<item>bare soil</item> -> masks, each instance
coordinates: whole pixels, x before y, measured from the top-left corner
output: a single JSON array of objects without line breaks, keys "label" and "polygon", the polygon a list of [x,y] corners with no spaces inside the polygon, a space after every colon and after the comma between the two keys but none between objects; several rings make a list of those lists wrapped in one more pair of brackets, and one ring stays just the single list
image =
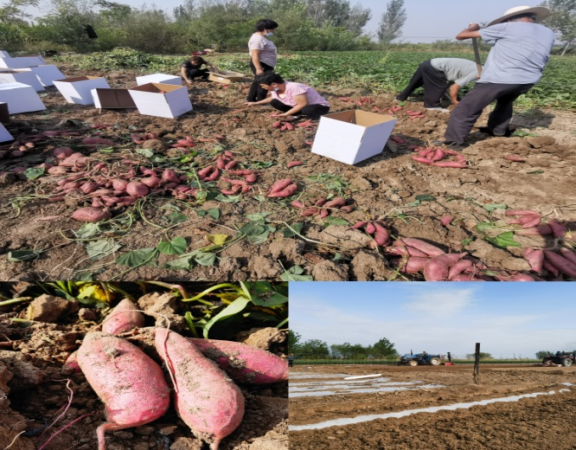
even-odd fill
[{"label": "bare soil", "polygon": [[[259,177],[254,189],[234,204],[211,200],[199,205],[192,200],[179,203],[169,197],[153,197],[141,208],[146,220],[137,218],[128,232],[111,232],[106,236],[122,246],[120,252],[153,247],[166,236],[186,238],[189,251],[207,246],[207,234],[238,235],[236,229],[249,222],[249,214],[267,213],[268,224],[277,227],[262,244],[244,239],[218,250],[218,258],[213,266],[196,265],[189,271],[164,269],[163,264],[171,258],[161,256],[156,266],[145,265],[126,273],[114,261],[118,253],[97,261],[88,259],[84,242],[71,239],[81,225],[70,217],[74,210],[89,203],[87,198],[76,196],[55,203],[29,196],[52,193],[59,177],[45,176],[31,182],[22,175],[0,175],[0,225],[3,230],[0,254],[21,250],[43,250],[38,259],[16,263],[0,257],[0,280],[69,279],[87,276],[97,279],[204,279],[215,280],[278,279],[285,270],[297,265],[317,281],[397,279],[394,258],[368,248],[371,239],[362,232],[353,234],[318,217],[303,217],[285,200],[265,199],[269,187],[278,179],[291,178],[299,185],[297,199],[310,204],[320,197],[342,195],[356,208],[353,212],[332,211],[331,217],[346,219],[351,225],[360,220],[384,219],[393,236],[422,238],[450,252],[465,250],[491,268],[522,272],[530,269],[521,252],[530,246],[554,248],[558,243],[551,238],[514,236],[520,247],[497,248],[474,228],[480,222],[498,222],[497,234],[510,230],[502,208],[490,213],[484,205],[501,204],[513,209],[531,209],[542,213],[545,221],[555,218],[565,222],[569,229],[576,229],[576,193],[574,186],[576,154],[575,113],[570,111],[534,110],[515,114],[513,125],[534,136],[499,138],[473,132],[470,138],[472,145],[462,152],[470,165],[465,170],[426,166],[412,160],[410,146],[428,145],[431,139],[442,139],[449,115],[428,110],[424,119],[410,120],[404,110],[422,110],[422,103],[408,103],[400,114],[393,134],[406,140],[405,144],[388,143],[382,154],[352,167],[311,153],[308,142],[313,141],[316,127],[283,132],[272,127],[269,107],[243,107],[247,84],[234,84],[227,88],[219,84],[197,82],[189,90],[195,110],[174,120],[143,116],[134,111],[98,111],[91,107],[67,104],[53,87],[42,96],[48,111],[14,116],[8,128],[17,139],[52,129],[78,132],[83,136],[52,138],[21,156],[0,161],[0,172],[37,165],[49,160],[53,147],[70,146],[97,159],[118,158],[118,153],[105,155],[81,145],[82,137],[95,134],[91,124],[109,124],[100,134],[115,141],[126,152],[137,147],[129,137],[135,128],[160,135],[157,154],[176,156],[183,153],[169,147],[177,138],[225,136],[223,143],[199,143],[194,160],[200,168],[210,164],[217,148],[227,147],[246,167],[257,167],[258,162],[273,164],[258,171]],[[338,99],[343,96],[360,98],[362,91],[322,91],[336,111],[355,109],[387,111],[394,103],[390,95],[372,95],[373,103],[360,106]],[[66,75],[104,75],[112,87],[133,87],[136,72],[82,72],[64,68]],[[170,227],[161,221],[167,204],[179,205],[187,221]],[[220,208],[221,218],[198,217],[197,209]],[[299,236],[285,237],[286,224],[304,224]],[[443,226],[439,219],[444,214],[455,216],[451,225]],[[507,161],[504,156],[513,154],[526,158],[524,163]],[[130,157],[150,167],[149,160],[131,151]],[[287,162],[301,160],[304,165],[287,170]],[[417,195],[431,194],[434,200],[417,202]],[[125,211],[138,213],[129,208],[113,210],[115,216]],[[217,188],[227,187],[226,182],[218,181]],[[419,274],[406,279],[422,279]],[[486,114],[477,125],[485,124]]]},{"label": "bare soil", "polygon": [[420,449],[424,448],[447,449],[519,449],[523,448],[534,449],[548,448],[571,449],[576,446],[576,433],[571,425],[576,417],[576,389],[562,383],[576,383],[576,368],[548,368],[523,365],[496,365],[482,364],[480,370],[480,385],[473,385],[473,365],[401,367],[379,366],[313,366],[309,369],[303,366],[296,366],[291,372],[318,374],[316,378],[292,378],[291,388],[302,382],[342,380],[343,375],[380,374],[396,382],[420,381],[424,383],[445,386],[437,389],[423,389],[365,394],[338,394],[329,396],[290,398],[290,425],[298,425],[319,423],[327,420],[393,412],[534,393],[555,391],[556,394],[522,399],[518,402],[491,404],[453,411],[441,411],[434,413],[420,413],[400,418],[378,419],[357,424],[331,427],[318,430],[290,431],[290,448],[298,450],[327,449]]},{"label": "bare soil", "polygon": [[[31,450],[40,448],[50,437],[54,438],[43,448],[49,450],[81,449],[88,450],[97,448],[96,428],[106,421],[104,406],[81,373],[73,373],[63,370],[63,364],[70,354],[78,348],[86,332],[100,322],[99,313],[84,309],[53,322],[34,321],[31,326],[24,328],[8,319],[26,316],[21,306],[0,314],[0,448],[4,449],[14,442],[10,450]],[[220,450],[286,450],[288,446],[288,401],[287,382],[261,386],[238,385],[245,400],[245,415],[239,427],[221,442]],[[201,450],[209,448],[190,431],[171,406],[165,416],[151,423],[106,434],[106,449],[111,450]],[[273,333],[264,329],[245,329],[238,334],[237,339],[282,355],[286,353],[285,334]],[[74,395],[68,410],[53,426],[45,430],[63,411],[69,401],[70,392],[66,383]],[[137,338],[129,337],[153,358],[157,358]]]}]

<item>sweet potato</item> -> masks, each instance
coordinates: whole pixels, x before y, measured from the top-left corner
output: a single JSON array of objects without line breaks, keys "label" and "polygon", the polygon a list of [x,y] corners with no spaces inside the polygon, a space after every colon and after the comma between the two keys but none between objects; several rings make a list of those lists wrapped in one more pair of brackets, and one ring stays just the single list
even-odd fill
[{"label": "sweet potato", "polygon": [[167,411],[170,401],[169,390],[160,367],[136,346],[118,337],[98,332],[91,332],[86,335],[78,351],[78,363],[87,380],[104,404],[106,408],[107,422],[97,428],[98,450],[105,450],[105,432],[144,425],[162,416]]},{"label": "sweet potato", "polygon": [[290,203],[292,207],[300,209],[304,208],[305,206],[302,202],[295,200]]},{"label": "sweet potato", "polygon": [[282,122],[281,121],[277,121],[275,122],[274,122],[272,126],[274,127],[272,128],[277,128],[277,129],[281,127],[282,126]]},{"label": "sweet potato", "polygon": [[291,168],[296,167],[302,165],[302,162],[300,161],[293,161],[287,164],[287,168]]},{"label": "sweet potato", "polygon": [[504,157],[504,159],[515,162],[525,162],[526,160],[522,156],[516,155],[508,155]]},{"label": "sweet potato", "polygon": [[58,166],[53,166],[55,167],[51,167],[47,172],[51,175],[58,176],[64,175],[68,172],[67,171],[66,167]]},{"label": "sweet potato", "polygon": [[424,268],[424,271],[423,271],[426,281],[444,281],[448,278],[450,266],[455,265],[464,254],[445,254],[439,256],[433,257]]},{"label": "sweet potato", "polygon": [[415,248],[423,252],[432,257],[437,256],[443,255],[446,253],[439,248],[433,245],[416,238],[403,238],[395,241],[393,245],[400,246],[404,245]]},{"label": "sweet potato", "polygon": [[449,280],[453,280],[457,276],[469,270],[473,269],[473,262],[470,260],[464,259],[459,261],[454,264],[449,268],[448,277]]},{"label": "sweet potato", "polygon": [[195,435],[204,440],[211,441],[210,450],[217,450],[221,440],[234,431],[241,422],[244,412],[244,399],[238,387],[219,369],[215,363],[205,357],[199,349],[185,338],[176,333],[165,329],[157,328],[155,332],[155,347],[161,357],[167,363],[168,369],[173,375],[176,393],[175,400],[175,408],[179,416],[191,429]]},{"label": "sweet potato", "polygon": [[548,250],[544,250],[544,254],[547,261],[558,270],[568,276],[572,278],[576,278],[576,264],[570,260],[558,254]]},{"label": "sweet potato", "polygon": [[216,165],[219,169],[224,170],[226,166],[226,162],[222,159],[218,159],[216,163]]},{"label": "sweet potato", "polygon": [[409,257],[406,262],[402,268],[401,271],[408,274],[415,274],[421,272],[430,261],[431,260],[427,258]]},{"label": "sweet potato", "polygon": [[549,225],[553,234],[555,238],[564,238],[567,231],[566,227],[562,224],[561,224],[554,219],[550,221],[548,225]]},{"label": "sweet potato", "polygon": [[139,198],[144,197],[149,194],[149,188],[144,184],[140,182],[136,181],[132,181],[127,184],[126,189],[126,193],[131,196]]},{"label": "sweet potato", "polygon": [[102,332],[115,335],[130,331],[135,328],[144,326],[144,317],[143,315],[132,301],[128,299],[123,299],[111,312],[104,321],[102,327]]},{"label": "sweet potato", "polygon": [[541,273],[543,269],[544,256],[544,252],[541,250],[536,250],[532,248],[528,248],[524,251],[523,255],[526,260],[531,265],[531,270],[537,273]]},{"label": "sweet potato", "polygon": [[539,216],[540,214],[534,211],[528,210],[507,210],[505,213],[506,216],[528,215],[537,215]]},{"label": "sweet potato", "polygon": [[552,234],[552,231],[549,225],[545,224],[540,224],[535,227],[531,228],[525,228],[517,230],[515,230],[515,233],[519,235],[529,236],[532,235],[538,235],[543,236],[547,235]]},{"label": "sweet potato", "polygon": [[439,149],[436,149],[431,159],[435,162],[435,161],[439,161],[443,159],[446,156],[444,151],[442,149],[438,148]]},{"label": "sweet potato", "polygon": [[467,166],[466,162],[452,161],[443,161],[441,162],[436,162],[432,163],[437,167],[452,168],[466,168]]},{"label": "sweet potato", "polygon": [[238,161],[233,161],[235,160],[231,161],[230,161],[226,164],[225,165],[224,169],[226,170],[230,170],[237,166],[238,165]]},{"label": "sweet potato", "polygon": [[297,186],[294,182],[285,188],[281,190],[272,192],[273,193],[268,194],[269,199],[270,198],[283,198],[288,197],[294,194],[297,190]]},{"label": "sweet potato", "polygon": [[290,179],[283,179],[275,182],[270,188],[269,193],[273,193],[284,189],[294,182]]},{"label": "sweet potato", "polygon": [[106,210],[101,208],[89,207],[84,207],[77,210],[73,213],[71,217],[77,221],[86,222],[98,222],[102,220],[106,219],[110,217],[110,213]]},{"label": "sweet potato", "polygon": [[446,214],[440,218],[440,223],[441,221],[442,225],[446,227],[447,226],[451,223],[454,218],[452,215]]},{"label": "sweet potato", "polygon": [[349,228],[354,229],[359,229],[365,226],[369,222],[365,221],[359,221],[351,227]]},{"label": "sweet potato", "polygon": [[60,147],[55,149],[54,148],[53,155],[58,159],[64,159],[70,156],[74,153],[72,149],[67,147]]},{"label": "sweet potato", "polygon": [[570,261],[575,264],[576,264],[576,254],[572,251],[566,248],[560,248],[559,250],[562,255],[563,256]]},{"label": "sweet potato", "polygon": [[434,162],[430,160],[425,157],[419,156],[414,156],[414,155],[410,157],[415,161],[418,162],[425,164],[434,164]]},{"label": "sweet potato", "polygon": [[62,368],[62,372],[67,374],[74,373],[80,373],[81,371],[77,358],[79,352],[75,351],[74,352],[69,355],[69,356],[66,360]]},{"label": "sweet potato", "polygon": [[279,357],[269,352],[244,344],[236,342],[220,340],[203,339],[189,338],[188,340],[198,347],[204,355],[217,363],[219,367],[227,373],[234,381],[245,384],[257,385],[273,383],[288,380],[288,366],[286,361]]},{"label": "sweet potato", "polygon": [[80,186],[80,189],[83,193],[88,194],[93,192],[98,188],[98,184],[92,181],[87,181]]},{"label": "sweet potato", "polygon": [[346,204],[346,200],[342,197],[337,197],[323,205],[327,208],[339,208],[345,205]]},{"label": "sweet potato", "polygon": [[161,185],[161,180],[159,177],[155,176],[150,176],[152,177],[142,178],[140,182],[150,188],[156,188]]}]

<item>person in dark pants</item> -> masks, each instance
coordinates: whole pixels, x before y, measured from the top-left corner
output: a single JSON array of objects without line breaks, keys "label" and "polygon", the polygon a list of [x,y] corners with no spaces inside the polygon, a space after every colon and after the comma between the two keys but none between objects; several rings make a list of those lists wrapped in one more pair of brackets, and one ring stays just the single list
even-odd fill
[{"label": "person in dark pants", "polygon": [[480,37],[489,44],[494,44],[486,62],[481,78],[474,87],[452,112],[445,135],[445,144],[459,151],[464,147],[464,142],[485,107],[495,101],[496,105],[489,117],[487,126],[479,130],[493,136],[506,136],[511,134],[509,126],[513,113],[513,102],[521,95],[526,93],[540,80],[544,68],[548,61],[556,37],[553,31],[539,24],[543,20],[551,14],[546,7],[521,7],[512,8],[481,31],[478,24],[471,24],[468,28],[457,35],[455,39],[462,40]]},{"label": "person in dark pants", "polygon": [[448,89],[451,100],[454,105],[458,104],[458,93],[460,88],[468,84],[478,78],[478,69],[475,63],[469,60],[456,58],[436,58],[422,62],[414,74],[408,86],[395,98],[400,101],[405,101],[412,92],[418,88],[424,87],[424,107],[430,110],[437,110],[448,112],[448,110],[441,108],[440,101]]},{"label": "person in dark pants", "polygon": [[200,78],[204,81],[208,80],[210,73],[209,69],[201,69],[204,65],[216,72],[219,70],[216,67],[209,63],[205,61],[202,57],[198,56],[192,56],[189,60],[182,63],[181,68],[181,75],[184,80],[189,84],[193,82],[195,78]]},{"label": "person in dark pants", "polygon": [[267,95],[267,91],[260,86],[260,82],[256,81],[256,77],[268,72],[272,72],[276,66],[277,58],[277,49],[274,43],[268,39],[273,35],[278,25],[276,22],[268,19],[262,19],[257,22],[254,32],[248,43],[250,58],[250,68],[255,77],[248,94],[247,99],[248,102],[256,102],[265,99]]},{"label": "person in dark pants", "polygon": [[258,81],[264,90],[272,94],[263,100],[256,102],[247,102],[248,106],[269,104],[273,107],[282,112],[271,115],[272,117],[285,118],[292,116],[306,115],[313,120],[317,120],[323,115],[327,114],[330,109],[328,102],[316,91],[311,87],[301,83],[290,82],[286,81],[278,74],[271,72],[257,77]]},{"label": "person in dark pants", "polygon": [[295,355],[292,354],[288,355],[288,365],[289,367],[293,367],[294,357],[294,356]]}]

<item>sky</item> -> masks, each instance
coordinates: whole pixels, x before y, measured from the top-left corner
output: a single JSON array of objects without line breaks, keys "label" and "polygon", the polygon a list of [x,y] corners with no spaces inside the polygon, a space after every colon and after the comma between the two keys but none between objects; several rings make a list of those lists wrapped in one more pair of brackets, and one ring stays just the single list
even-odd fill
[{"label": "sky", "polygon": [[290,283],[289,308],[290,328],[302,336],[302,340],[319,339],[331,345],[345,343],[369,345],[384,337],[390,340],[400,354],[423,352],[445,354],[449,351],[457,357],[473,353],[476,341],[481,343],[481,351],[491,353],[494,358],[528,357],[534,358],[537,351],[572,351],[576,349],[576,283],[460,283],[312,282]]},{"label": "sky", "polygon": [[[433,42],[439,40],[452,39],[471,22],[488,22],[501,16],[507,10],[512,7],[524,5],[529,2],[520,3],[516,0],[486,0],[474,2],[457,0],[405,0],[407,19],[402,32],[402,36],[398,41],[407,42]],[[389,0],[350,0],[352,5],[358,3],[372,11],[372,18],[366,27],[364,31],[375,33],[382,16],[385,11]],[[171,13],[173,8],[183,3],[181,0],[163,0],[160,2],[156,2],[156,6]],[[152,5],[154,1],[130,0],[113,0],[139,8],[145,4]],[[46,11],[50,4],[50,0],[41,0],[42,11]],[[29,8],[29,12],[37,14],[35,10]]]}]

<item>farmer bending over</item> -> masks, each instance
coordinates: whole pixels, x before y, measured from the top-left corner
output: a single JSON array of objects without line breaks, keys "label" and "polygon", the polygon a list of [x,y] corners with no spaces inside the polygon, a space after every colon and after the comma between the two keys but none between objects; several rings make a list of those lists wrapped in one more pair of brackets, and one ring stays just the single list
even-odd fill
[{"label": "farmer bending over", "polygon": [[189,60],[182,63],[181,68],[181,75],[188,84],[191,84],[195,78],[201,77],[203,81],[207,81],[210,74],[210,71],[207,69],[201,69],[204,64],[217,73],[218,69],[214,66],[207,62],[200,56],[192,56]]},{"label": "farmer bending over", "polygon": [[322,116],[329,112],[330,107],[327,101],[315,90],[311,87],[301,83],[285,81],[280,75],[272,72],[257,76],[257,80],[263,89],[268,91],[272,94],[263,100],[256,102],[250,102],[246,103],[248,106],[269,104],[273,107],[282,112],[271,115],[280,118],[292,116],[297,118],[301,115],[307,116],[313,120],[317,120]]},{"label": "farmer bending over", "polygon": [[[412,92],[420,87],[424,87],[424,107],[429,110],[439,110],[445,112],[449,111],[440,107],[440,102],[442,97],[448,89],[451,101],[454,105],[458,105],[458,93],[460,88],[465,86],[479,77],[477,65],[473,61],[457,58],[436,58],[422,62],[414,74],[409,84],[396,98],[398,101],[405,101]],[[452,86],[449,82],[453,82]]]},{"label": "farmer bending over", "polygon": [[538,23],[550,15],[548,8],[522,6],[509,9],[503,16],[491,22],[487,28],[480,30],[479,25],[474,23],[457,35],[455,39],[462,40],[480,37],[488,43],[494,45],[488,56],[482,75],[473,88],[451,113],[444,143],[458,150],[462,149],[465,140],[484,108],[496,100],[496,105],[489,117],[487,127],[480,128],[480,131],[496,136],[510,135],[509,125],[513,114],[513,102],[521,95],[526,93],[539,81],[552,49],[555,39],[554,32]]}]

